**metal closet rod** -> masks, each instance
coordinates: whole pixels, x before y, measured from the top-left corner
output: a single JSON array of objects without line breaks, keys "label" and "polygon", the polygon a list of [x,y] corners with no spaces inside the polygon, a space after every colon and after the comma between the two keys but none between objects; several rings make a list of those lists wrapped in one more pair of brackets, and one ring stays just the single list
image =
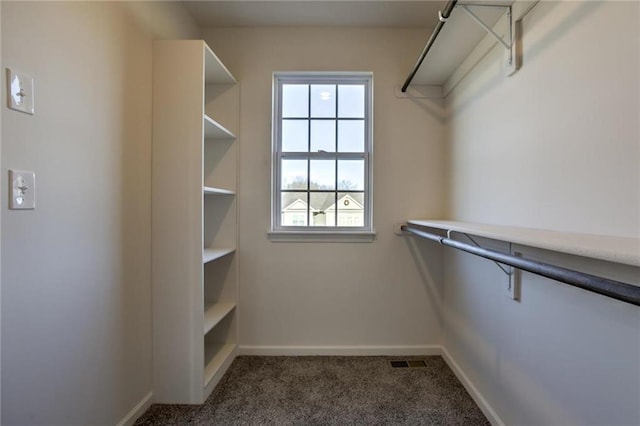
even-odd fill
[{"label": "metal closet rod", "polygon": [[626,283],[605,278],[569,269],[508,254],[471,245],[435,234],[423,231],[406,225],[401,225],[402,230],[423,238],[460,250],[507,265],[558,281],[634,305],[640,306],[640,287]]},{"label": "metal closet rod", "polygon": [[420,55],[418,60],[413,69],[405,81],[401,89],[404,94],[410,84],[425,58],[434,43],[446,21],[449,17],[454,7],[456,6],[457,0],[449,0],[439,15],[439,21]]}]

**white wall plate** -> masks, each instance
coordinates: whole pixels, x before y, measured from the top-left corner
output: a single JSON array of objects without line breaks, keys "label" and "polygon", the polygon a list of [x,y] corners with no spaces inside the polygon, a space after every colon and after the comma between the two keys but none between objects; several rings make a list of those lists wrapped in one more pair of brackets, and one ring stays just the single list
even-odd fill
[{"label": "white wall plate", "polygon": [[33,115],[34,113],[34,82],[33,78],[25,74],[15,72],[9,68],[7,68],[7,85],[8,107],[11,109]]},{"label": "white wall plate", "polygon": [[22,209],[35,209],[35,176],[34,172],[26,171],[9,170],[9,181],[11,185],[9,197],[9,209],[15,210]]}]

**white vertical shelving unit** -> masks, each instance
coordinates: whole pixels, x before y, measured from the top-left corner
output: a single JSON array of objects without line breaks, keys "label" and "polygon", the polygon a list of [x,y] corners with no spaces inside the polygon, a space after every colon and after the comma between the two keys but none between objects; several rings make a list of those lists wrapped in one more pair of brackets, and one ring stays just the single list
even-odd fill
[{"label": "white vertical shelving unit", "polygon": [[237,331],[238,273],[235,252],[237,245],[237,180],[239,87],[233,76],[205,43],[198,40],[160,40],[154,42],[153,113],[153,156],[152,220],[154,396],[156,402],[167,403],[200,404],[207,398],[237,354]]}]

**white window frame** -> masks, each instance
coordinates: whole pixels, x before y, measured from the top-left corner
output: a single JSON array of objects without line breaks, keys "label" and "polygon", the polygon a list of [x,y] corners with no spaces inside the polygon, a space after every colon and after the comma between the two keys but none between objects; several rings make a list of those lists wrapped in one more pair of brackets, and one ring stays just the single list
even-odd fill
[{"label": "white window frame", "polygon": [[[271,228],[268,234],[270,239],[274,241],[325,241],[370,242],[375,238],[373,219],[373,74],[369,72],[276,72],[273,76],[273,110],[272,133],[272,199]],[[281,145],[282,100],[281,96],[283,84],[363,84],[365,88],[365,152],[361,154],[330,152],[314,153],[310,152],[302,153],[282,153]],[[281,226],[281,162],[283,158],[304,158],[315,159],[328,158],[332,159],[341,158],[361,158],[365,160],[364,198],[364,226],[360,227],[316,226]],[[343,192],[336,188],[333,192]]]}]

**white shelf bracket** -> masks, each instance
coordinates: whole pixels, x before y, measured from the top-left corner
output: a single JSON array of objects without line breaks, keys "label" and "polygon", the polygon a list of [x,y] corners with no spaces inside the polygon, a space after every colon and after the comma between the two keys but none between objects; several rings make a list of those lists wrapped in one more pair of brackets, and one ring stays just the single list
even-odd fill
[{"label": "white shelf bracket", "polygon": [[[461,3],[460,7],[481,27],[506,49],[507,75],[509,76],[515,73],[520,68],[520,58],[518,50],[518,42],[520,35],[520,21],[514,22],[513,19],[511,6],[486,5],[478,4],[470,5]],[[508,29],[507,37],[507,41],[498,34],[470,9],[470,6],[477,7],[500,7],[506,9],[505,17],[506,17]]]},{"label": "white shelf bracket", "polygon": [[[483,248],[480,244],[475,241],[469,234],[462,232],[449,229],[448,231],[447,229],[447,238],[452,239],[450,235],[454,232],[460,233],[466,237],[474,246],[481,248]],[[513,276],[512,275],[513,269],[512,267],[508,267],[508,268],[496,261],[493,261],[499,269],[500,269],[509,277]]]},{"label": "white shelf bracket", "polygon": [[[498,268],[508,277],[508,281],[506,291],[506,295],[513,300],[518,301],[520,300],[521,272],[520,270],[511,266],[504,265],[496,261],[493,261]],[[466,237],[475,247],[484,248],[478,243],[477,243],[473,237],[466,233],[453,230],[447,230],[447,238],[451,239],[451,233],[456,232],[460,233]],[[513,254],[516,256],[520,257],[522,253],[513,253],[511,243],[509,243],[509,254]]]}]

